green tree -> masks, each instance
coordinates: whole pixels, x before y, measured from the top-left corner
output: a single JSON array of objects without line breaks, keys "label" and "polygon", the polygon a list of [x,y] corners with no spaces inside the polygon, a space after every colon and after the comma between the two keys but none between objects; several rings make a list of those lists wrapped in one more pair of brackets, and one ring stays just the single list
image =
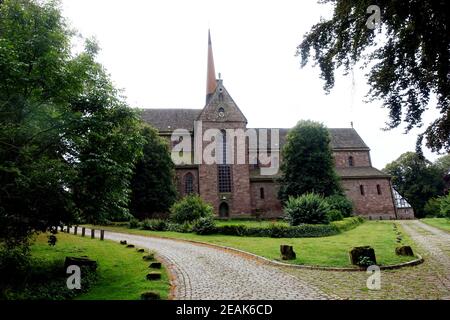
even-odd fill
[{"label": "green tree", "polygon": [[[69,29],[61,15],[58,2],[54,1],[43,2],[34,0],[5,0],[0,6],[0,182],[0,241],[11,247],[25,242],[34,231],[47,231],[58,224],[69,224],[80,218],[87,218],[91,221],[103,218],[107,211],[114,215],[118,209],[126,210],[129,178],[132,172],[133,162],[141,151],[137,114],[126,107],[113,86],[102,66],[95,61],[98,48],[94,42],[87,41],[84,51],[77,55],[71,55],[71,42],[73,31]],[[103,165],[104,171],[97,171]]]},{"label": "green tree", "polygon": [[424,208],[429,199],[442,195],[443,189],[443,182],[439,170],[429,161],[419,154],[412,152],[408,152],[403,154],[396,160],[386,165],[384,171],[392,176],[392,184],[401,195],[410,203],[414,210],[416,217],[422,217],[425,215]]},{"label": "green tree", "polygon": [[439,158],[434,162],[434,166],[440,171],[444,184],[444,189],[443,193],[447,195],[450,191],[450,153]]},{"label": "green tree", "polygon": [[306,193],[315,193],[326,197],[331,195],[343,193],[339,179],[334,168],[334,161],[330,145],[330,138],[328,129],[319,123],[311,121],[300,121],[288,134],[286,143],[282,151],[282,160],[281,171],[282,175],[280,181],[279,197],[282,201],[286,201],[290,196],[299,196]]},{"label": "green tree", "polygon": [[145,125],[142,130],[142,135],[145,140],[143,151],[143,156],[136,165],[133,176],[131,186],[132,193],[131,195],[130,210],[133,215],[138,218],[145,218],[157,213],[167,213],[169,209],[176,199],[177,194],[174,182],[175,178],[174,165],[171,159],[169,148],[165,140],[158,136],[157,131],[149,126]]},{"label": "green tree", "polygon": [[[427,109],[432,93],[437,97],[437,107],[440,111],[441,116],[428,126],[418,139],[417,144],[419,151],[425,136],[427,146],[435,151],[443,149],[450,151],[450,49],[450,1],[418,0],[381,0],[374,2],[370,0],[355,1],[343,0],[322,0],[321,3],[331,3],[334,7],[333,16],[314,25],[297,48],[297,55],[301,56],[301,63],[304,67],[311,57],[320,67],[321,77],[325,82],[324,88],[328,93],[335,83],[335,71],[342,67],[346,74],[358,62],[363,62],[363,67],[372,66],[368,76],[368,83],[371,88],[368,95],[372,100],[381,98],[384,107],[390,110],[388,128],[394,128],[405,122],[407,131],[422,124],[422,114]],[[378,5],[381,11],[381,32],[369,29],[366,24],[370,16],[366,10],[373,4]]]}]

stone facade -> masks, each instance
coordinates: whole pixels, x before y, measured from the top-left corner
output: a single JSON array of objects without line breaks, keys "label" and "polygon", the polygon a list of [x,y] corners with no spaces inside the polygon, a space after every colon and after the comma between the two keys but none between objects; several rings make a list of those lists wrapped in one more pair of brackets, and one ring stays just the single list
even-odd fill
[{"label": "stone facade", "polygon": [[[285,141],[289,129],[256,128],[249,130],[254,136],[233,140],[231,146],[222,142],[222,149],[209,150],[211,142],[221,137],[227,137],[230,129],[247,132],[247,120],[224,86],[221,79],[216,80],[211,41],[209,37],[208,42],[208,58],[206,103],[203,109],[145,109],[142,114],[144,120],[159,130],[160,135],[167,139],[172,147],[172,159],[177,156],[179,160],[175,160],[178,191],[182,197],[191,192],[198,193],[204,200],[212,205],[219,216],[228,217],[246,216],[279,217],[282,213],[282,206],[277,197],[278,190],[277,179],[280,173],[264,174],[263,170],[282,161],[279,155]],[[347,196],[353,201],[356,213],[372,219],[390,219],[398,217],[389,176],[372,167],[369,148],[353,128],[330,128],[331,146],[334,155],[336,170],[341,179]],[[261,149],[262,133],[266,134],[269,129],[268,139],[270,162],[251,162]],[[204,157],[209,153],[217,158],[212,162]],[[229,162],[216,161],[221,154],[223,159],[229,157]],[[179,149],[181,145],[189,148],[181,153]],[[243,154],[241,163],[236,156]]]},{"label": "stone facade", "polygon": [[[238,139],[233,145],[233,161],[230,165],[231,188],[229,192],[220,192],[219,187],[219,163],[209,164],[201,157],[212,141],[203,137],[209,129],[221,130],[232,129],[247,130],[247,120],[225,88],[221,80],[217,80],[216,90],[209,95],[209,99],[204,109],[190,109],[170,110],[166,115],[162,109],[145,109],[142,117],[158,129],[161,135],[168,139],[173,148],[179,139],[171,137],[175,129],[184,129],[189,135],[183,139],[192,139],[192,152],[185,154],[186,163],[177,166],[177,184],[180,196],[184,196],[189,192],[196,192],[207,202],[213,206],[219,216],[257,216],[269,218],[282,216],[282,206],[277,197],[278,187],[276,180],[278,176],[261,176],[259,169],[268,165],[248,164],[251,153],[248,141]],[[331,143],[337,172],[347,195],[354,203],[355,213],[371,219],[395,219],[397,215],[389,176],[372,167],[369,148],[353,128],[330,129]],[[280,150],[285,142],[288,129],[280,129],[279,144],[276,148]],[[242,147],[245,152],[245,164],[237,164],[236,154]],[[193,178],[192,188],[188,188],[185,181],[188,174]],[[195,162],[196,155],[200,155],[200,162]],[[178,113],[182,113],[182,118],[176,119]]]}]

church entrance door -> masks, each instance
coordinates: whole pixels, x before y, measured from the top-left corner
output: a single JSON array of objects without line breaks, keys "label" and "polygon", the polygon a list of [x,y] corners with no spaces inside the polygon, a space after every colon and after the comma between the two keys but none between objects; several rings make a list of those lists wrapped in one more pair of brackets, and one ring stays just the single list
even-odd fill
[{"label": "church entrance door", "polygon": [[219,209],[219,216],[222,218],[228,217],[229,215],[229,207],[227,203],[224,202],[220,204]]}]

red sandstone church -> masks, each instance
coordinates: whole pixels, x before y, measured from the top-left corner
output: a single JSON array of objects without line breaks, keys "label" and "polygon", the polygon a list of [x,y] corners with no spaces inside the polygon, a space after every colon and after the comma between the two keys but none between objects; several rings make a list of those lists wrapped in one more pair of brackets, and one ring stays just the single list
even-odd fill
[{"label": "red sandstone church", "polygon": [[[232,217],[256,215],[263,217],[276,217],[282,215],[282,207],[277,197],[277,175],[262,175],[258,164],[207,164],[203,162],[176,164],[176,174],[178,191],[182,196],[192,193],[196,193],[213,206],[220,217]],[[330,129],[331,147],[334,155],[336,169],[348,197],[353,201],[356,214],[372,219],[413,218],[412,210],[398,204],[401,200],[392,188],[390,176],[372,167],[369,148],[353,128],[336,128]],[[221,79],[216,79],[211,42],[209,37],[206,105],[201,109],[145,109],[142,115],[143,119],[158,130],[160,135],[168,139],[174,148],[173,136],[174,130],[185,129],[194,142],[197,134],[203,135],[205,130],[214,128],[223,131],[227,129],[240,129],[247,130],[247,120],[225,88]],[[289,129],[279,129],[279,143],[268,152],[279,152],[282,148]],[[244,145],[248,157],[252,152],[249,147]],[[193,124],[198,122],[202,123],[201,130]],[[188,156],[195,158],[195,151]]]}]

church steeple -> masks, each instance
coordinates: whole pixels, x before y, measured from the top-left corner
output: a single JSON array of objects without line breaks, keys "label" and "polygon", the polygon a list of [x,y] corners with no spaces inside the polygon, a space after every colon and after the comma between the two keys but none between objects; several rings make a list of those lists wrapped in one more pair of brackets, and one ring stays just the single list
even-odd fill
[{"label": "church steeple", "polygon": [[208,52],[207,73],[207,78],[206,99],[206,103],[208,103],[209,99],[214,92],[215,90],[217,85],[216,76],[214,63],[213,54],[211,41],[210,30],[208,30]]}]

